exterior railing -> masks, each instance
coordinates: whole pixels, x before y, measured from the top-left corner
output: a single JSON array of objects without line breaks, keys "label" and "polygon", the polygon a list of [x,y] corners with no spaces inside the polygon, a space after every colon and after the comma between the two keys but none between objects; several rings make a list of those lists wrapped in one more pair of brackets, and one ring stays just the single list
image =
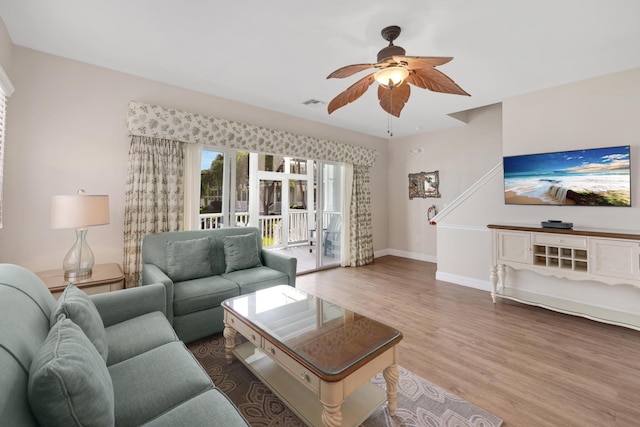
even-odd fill
[{"label": "exterior railing", "polygon": [[262,231],[263,239],[263,247],[278,247],[282,246],[282,235],[281,231],[282,215],[271,215],[269,216],[259,216],[259,226]]},{"label": "exterior railing", "polygon": [[[259,216],[259,227],[262,231],[263,243],[263,247],[286,247],[298,244],[304,244],[309,242],[309,229],[315,229],[315,220],[309,227],[307,211],[300,210],[288,213],[288,238],[285,245],[282,241],[282,215]],[[223,227],[223,215],[220,213],[211,213],[209,214],[200,214],[200,229],[213,229]],[[323,212],[323,222],[325,231],[332,223],[332,219],[341,216],[336,212]],[[249,222],[249,214],[245,212],[236,212],[236,226],[246,226]]]},{"label": "exterior railing", "polygon": [[[307,211],[297,211],[288,213],[289,224],[287,245],[283,245],[282,240],[282,215],[259,216],[259,227],[262,231],[264,247],[285,247],[293,244],[308,243],[308,235],[309,229],[307,219]],[[200,222],[200,229],[213,229],[223,227],[223,213],[199,214]],[[249,214],[245,212],[240,213],[236,213],[236,226],[242,226],[249,224]]]},{"label": "exterior railing", "polygon": [[[205,214],[199,214],[200,224],[200,230],[213,229],[222,227],[222,223],[223,213],[209,213]],[[248,224],[249,218],[249,213],[236,213],[236,226],[244,226]]]},{"label": "exterior railing", "polygon": [[222,218],[222,214],[212,213],[206,214],[199,214],[200,224],[200,230],[206,230],[220,228]]},{"label": "exterior railing", "polygon": [[309,228],[307,219],[308,215],[306,209],[305,211],[300,211],[290,212],[288,216],[289,220],[288,241],[290,243],[295,243],[304,242],[308,241],[308,234]]}]

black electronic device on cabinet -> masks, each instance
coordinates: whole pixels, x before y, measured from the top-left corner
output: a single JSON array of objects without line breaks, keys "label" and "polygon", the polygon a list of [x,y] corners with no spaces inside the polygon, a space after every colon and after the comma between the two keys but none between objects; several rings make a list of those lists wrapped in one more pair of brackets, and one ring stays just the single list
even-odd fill
[{"label": "black electronic device on cabinet", "polygon": [[560,220],[549,220],[545,221],[541,221],[541,226],[544,228],[565,229],[572,229],[573,225],[573,223],[568,222],[564,222]]}]

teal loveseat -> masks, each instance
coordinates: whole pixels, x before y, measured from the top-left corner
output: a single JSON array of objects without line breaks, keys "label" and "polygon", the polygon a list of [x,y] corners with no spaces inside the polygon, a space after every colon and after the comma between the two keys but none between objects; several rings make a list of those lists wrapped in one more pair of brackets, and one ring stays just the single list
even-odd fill
[{"label": "teal loveseat", "polygon": [[90,297],[74,286],[68,286],[57,302],[40,278],[24,268],[9,264],[0,264],[0,425],[25,427],[42,425],[63,426],[222,426],[249,427],[227,396],[214,386],[209,376],[176,335],[165,316],[165,287],[160,284],[111,292]]},{"label": "teal loveseat", "polygon": [[142,285],[162,283],[166,286],[167,316],[181,341],[190,342],[220,332],[224,329],[222,302],[228,298],[283,284],[295,287],[297,260],[280,252],[262,249],[262,234],[257,227],[235,227],[207,230],[167,232],[144,236],[142,244]]}]

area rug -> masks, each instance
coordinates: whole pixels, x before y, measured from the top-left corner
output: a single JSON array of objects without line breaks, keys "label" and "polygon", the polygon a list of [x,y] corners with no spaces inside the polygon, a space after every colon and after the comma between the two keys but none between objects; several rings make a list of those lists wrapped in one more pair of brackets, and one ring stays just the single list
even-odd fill
[{"label": "area rug", "polygon": [[[502,424],[502,420],[473,405],[446,392],[407,370],[399,366],[400,376],[398,382],[398,408],[394,417],[390,416],[385,404],[361,425],[364,427],[490,427],[497,427]],[[241,363],[226,364],[223,335],[219,334],[188,344],[188,348],[200,362],[218,388],[225,393],[238,408],[250,424],[255,427],[296,427],[306,425]],[[381,374],[371,379],[374,384],[384,389],[386,385]]]}]

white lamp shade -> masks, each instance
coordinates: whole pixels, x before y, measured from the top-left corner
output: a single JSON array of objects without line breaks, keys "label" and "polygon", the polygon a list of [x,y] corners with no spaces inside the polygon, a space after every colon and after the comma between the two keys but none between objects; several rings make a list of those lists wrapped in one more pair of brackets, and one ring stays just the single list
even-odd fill
[{"label": "white lamp shade", "polygon": [[52,197],[51,218],[51,227],[55,229],[72,228],[85,228],[91,226],[104,225],[109,223],[109,199],[108,195],[61,195]]},{"label": "white lamp shade", "polygon": [[374,77],[377,82],[382,85],[388,88],[392,88],[398,86],[409,76],[409,72],[406,68],[398,66],[394,66],[385,68],[375,73]]}]

